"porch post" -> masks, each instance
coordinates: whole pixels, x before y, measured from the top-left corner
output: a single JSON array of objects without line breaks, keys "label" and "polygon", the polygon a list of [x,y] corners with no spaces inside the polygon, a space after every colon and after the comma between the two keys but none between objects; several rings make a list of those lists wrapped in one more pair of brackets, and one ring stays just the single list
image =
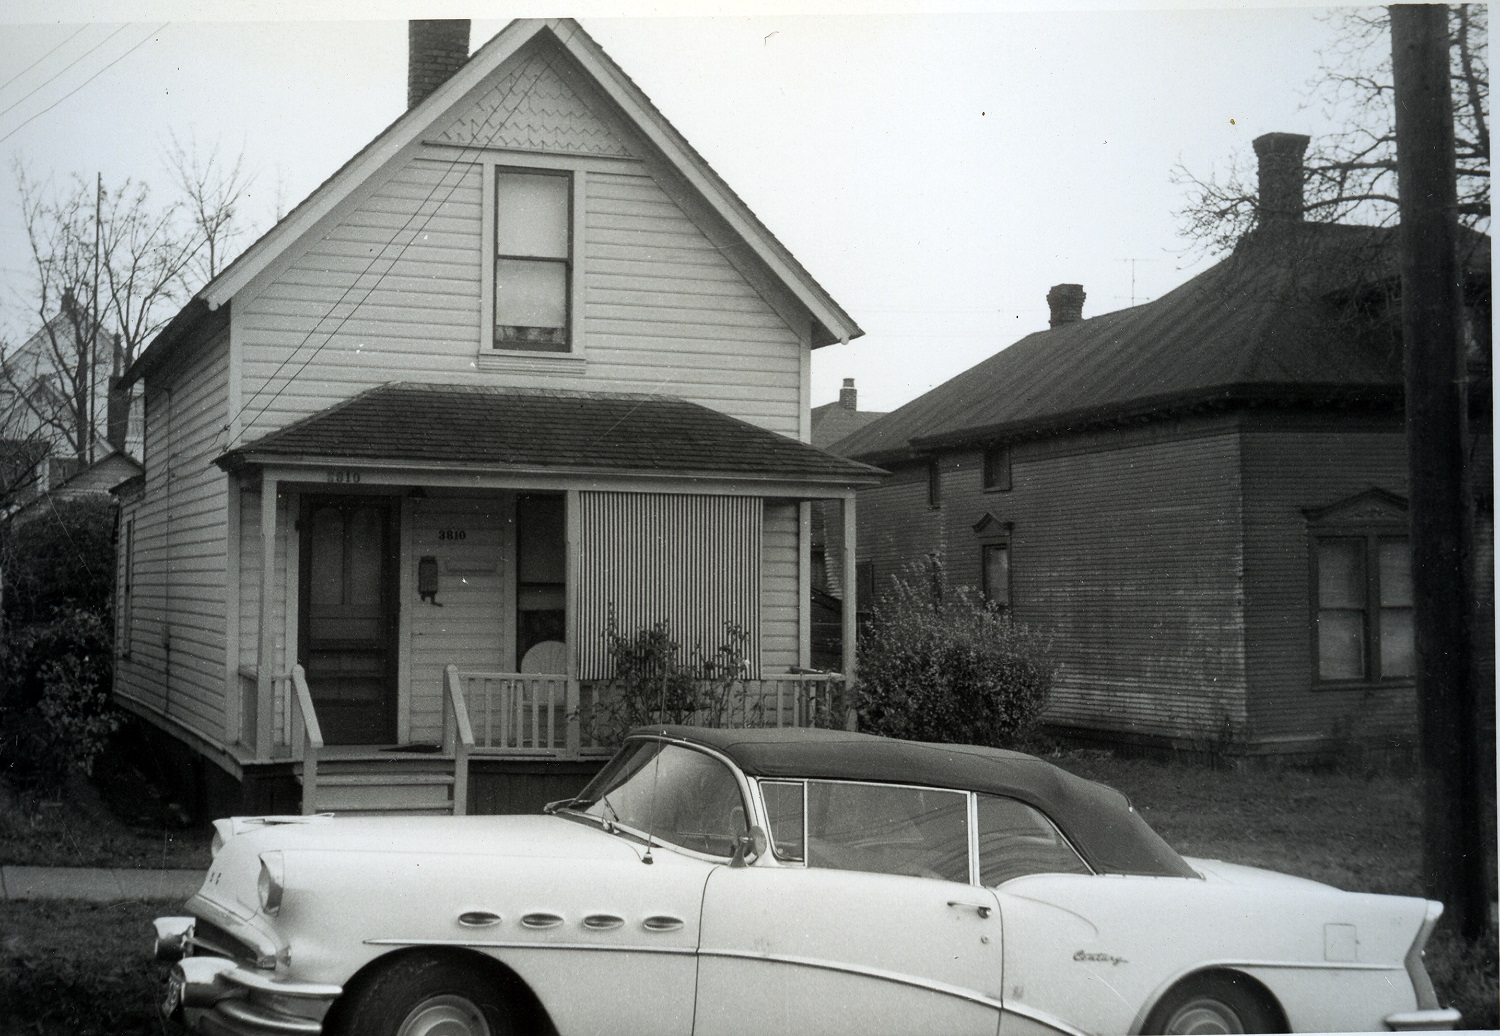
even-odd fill
[{"label": "porch post", "polygon": [[256,736],[256,755],[261,758],[269,758],[272,750],[272,720],[274,712],[274,590],[277,532],[277,509],[279,484],[277,479],[263,474],[261,484],[260,532],[261,536],[261,570],[259,590],[259,617],[257,665]]},{"label": "porch post", "polygon": [[812,501],[804,500],[798,503],[798,577],[797,581],[799,605],[798,612],[798,668],[807,669],[811,667],[811,647],[812,577],[811,560],[812,538]]},{"label": "porch post", "polygon": [[841,616],[842,626],[842,666],[846,682],[851,683],[855,677],[856,661],[857,613],[858,605],[856,568],[856,501],[854,493],[850,492],[842,501],[843,529],[843,548],[842,567],[844,596]]},{"label": "porch post", "polygon": [[565,492],[565,621],[566,679],[565,683],[566,735],[566,756],[576,758],[581,750],[581,719],[579,712],[581,701],[578,662],[580,611],[581,524],[581,495],[578,490],[570,489]]}]

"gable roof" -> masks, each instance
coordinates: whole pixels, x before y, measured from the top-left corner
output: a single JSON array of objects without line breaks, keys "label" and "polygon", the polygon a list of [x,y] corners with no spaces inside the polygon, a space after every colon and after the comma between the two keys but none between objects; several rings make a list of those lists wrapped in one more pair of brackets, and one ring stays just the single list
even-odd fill
[{"label": "gable roof", "polygon": [[[1389,320],[1387,305],[1396,275],[1395,229],[1310,223],[1247,235],[1232,255],[1153,302],[1034,333],[838,443],[835,452],[879,464],[939,448],[1074,430],[1103,422],[1151,416],[1194,407],[1296,402],[1390,407],[1402,399],[1399,322]],[[1470,271],[1488,270],[1489,244],[1471,237]]]},{"label": "gable roof", "polygon": [[825,452],[694,403],[659,395],[461,385],[396,383],[377,387],[226,453],[217,462],[230,470],[247,463],[357,461],[429,464],[493,470],[533,469],[620,472],[819,482],[840,485],[871,484],[884,472]]},{"label": "gable roof", "polygon": [[[420,103],[402,114],[193,296],[210,310],[219,309],[327,218],[367,180],[422,141],[425,133],[453,118],[509,59],[535,40],[548,38],[567,51],[601,92],[746,245],[750,254],[812,314],[814,347],[861,337],[863,331],[672,125],[628,75],[603,50],[574,19],[517,19],[477,50],[461,68]],[[156,364],[182,335],[162,333],[145,351],[125,377],[131,382]]]}]

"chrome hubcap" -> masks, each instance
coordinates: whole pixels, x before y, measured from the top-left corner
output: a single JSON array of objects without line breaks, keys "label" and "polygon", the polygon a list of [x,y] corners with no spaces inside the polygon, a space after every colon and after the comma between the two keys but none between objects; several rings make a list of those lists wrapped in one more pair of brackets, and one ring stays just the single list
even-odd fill
[{"label": "chrome hubcap", "polygon": [[1209,997],[1190,1001],[1179,1008],[1172,1016],[1165,1027],[1166,1033],[1184,1036],[1191,1034],[1240,1034],[1245,1032],[1242,1022],[1236,1012],[1221,1001]]},{"label": "chrome hubcap", "polygon": [[397,1036],[492,1036],[491,1030],[481,1011],[471,1000],[457,995],[445,994],[424,1001],[411,1011],[399,1028]]}]

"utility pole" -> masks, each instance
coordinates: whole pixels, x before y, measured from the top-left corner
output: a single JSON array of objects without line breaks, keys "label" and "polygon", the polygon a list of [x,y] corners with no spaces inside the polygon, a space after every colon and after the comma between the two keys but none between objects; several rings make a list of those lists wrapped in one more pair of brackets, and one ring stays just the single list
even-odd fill
[{"label": "utility pole", "polygon": [[94,451],[97,423],[96,403],[98,371],[99,291],[101,240],[102,171],[96,173],[95,216],[95,244],[93,258],[93,280],[91,304],[88,355],[88,372],[86,378],[88,424],[86,459],[89,464],[95,460]]},{"label": "utility pole", "polygon": [[1410,488],[1410,532],[1421,762],[1423,777],[1424,886],[1428,895],[1444,902],[1449,917],[1464,940],[1477,941],[1487,926],[1486,844],[1482,830],[1473,621],[1474,581],[1473,507],[1467,457],[1467,413],[1461,327],[1455,159],[1446,5],[1400,5],[1390,7],[1391,17],[1400,214],[1402,316],[1405,352],[1405,400]]}]

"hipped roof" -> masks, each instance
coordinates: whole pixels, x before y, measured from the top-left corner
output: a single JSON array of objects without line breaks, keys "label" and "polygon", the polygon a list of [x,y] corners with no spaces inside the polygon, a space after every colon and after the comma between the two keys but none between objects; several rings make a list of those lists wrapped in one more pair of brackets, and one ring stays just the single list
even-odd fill
[{"label": "hipped roof", "polygon": [[884,472],[831,454],[700,405],[671,397],[643,394],[402,383],[375,388],[226,453],[218,462],[230,470],[248,463],[306,463],[375,462],[397,466],[412,464],[496,471],[554,471],[640,473],[766,481],[797,481],[846,486],[875,483]]},{"label": "hipped roof", "polygon": [[[1381,295],[1396,290],[1396,229],[1310,223],[1267,227],[1247,235],[1232,255],[1153,302],[1034,333],[839,442],[834,451],[875,464],[913,457],[936,449],[1076,430],[1103,422],[1157,415],[1186,408],[1260,403],[1389,406],[1400,403],[1402,388],[1399,329]],[[1468,235],[1466,270],[1488,278],[1489,238]]]},{"label": "hipped roof", "polygon": [[264,272],[278,257],[316,229],[359,186],[422,139],[423,133],[458,111],[515,54],[538,37],[551,38],[567,52],[600,91],[743,241],[749,253],[812,314],[814,347],[857,338],[864,332],[653,104],[647,95],[572,18],[517,19],[477,50],[454,75],[419,104],[405,112],[210,281],[164,329],[123,376],[128,385],[160,365],[205,310],[217,310]]}]

